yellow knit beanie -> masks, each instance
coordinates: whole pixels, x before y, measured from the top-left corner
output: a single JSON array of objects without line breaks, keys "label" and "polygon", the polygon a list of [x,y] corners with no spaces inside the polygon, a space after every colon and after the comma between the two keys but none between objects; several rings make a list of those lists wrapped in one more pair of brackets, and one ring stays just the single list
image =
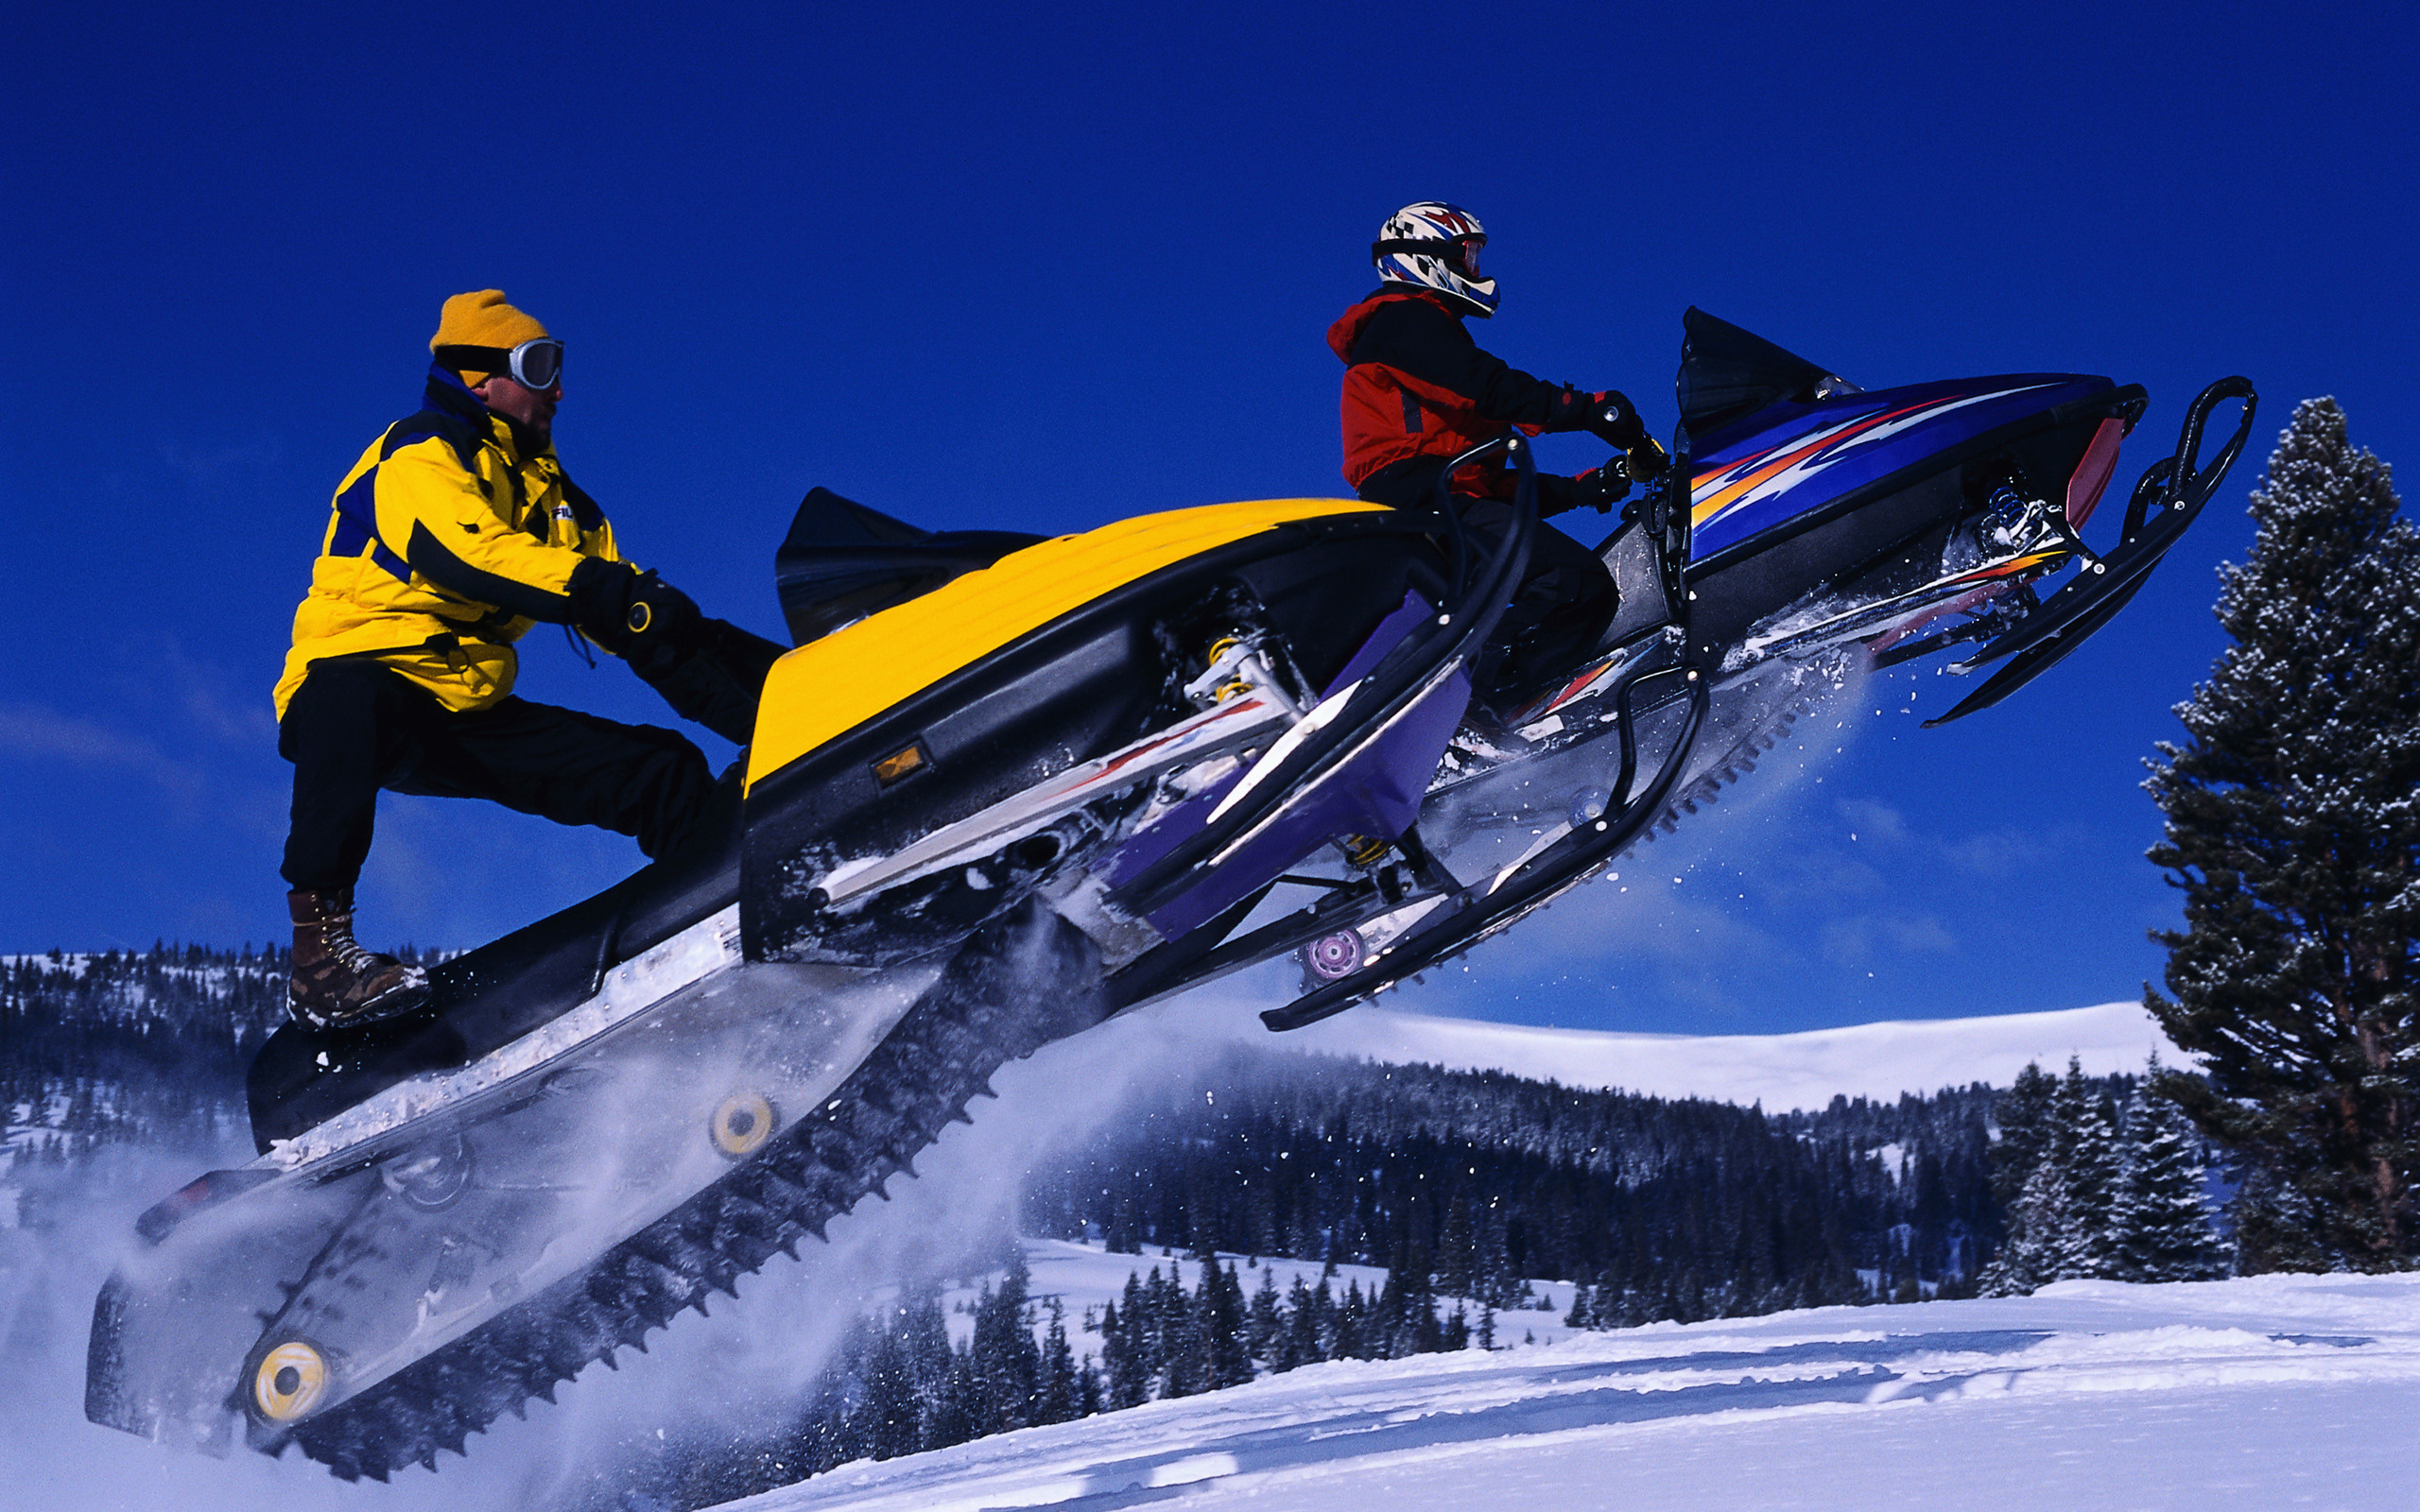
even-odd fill
[{"label": "yellow knit beanie", "polygon": [[[444,301],[437,333],[430,340],[432,355],[441,347],[462,345],[510,349],[529,340],[544,337],[550,335],[541,322],[510,303],[501,289],[487,289],[452,296]],[[475,387],[493,374],[482,371],[461,370],[461,377],[466,386]]]}]

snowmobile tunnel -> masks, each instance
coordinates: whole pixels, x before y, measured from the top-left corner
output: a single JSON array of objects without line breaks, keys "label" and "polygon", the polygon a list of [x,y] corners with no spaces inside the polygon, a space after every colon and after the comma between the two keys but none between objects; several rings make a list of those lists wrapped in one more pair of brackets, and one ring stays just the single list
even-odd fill
[{"label": "snowmobile tunnel", "polygon": [[777,662],[767,682],[746,778],[750,788],[796,759],[884,713],[899,701],[1115,589],[1195,557],[1287,524],[1340,514],[1383,510],[1385,506],[1340,499],[1288,499],[1210,506],[1126,520],[1090,532],[1046,540],[801,646]]},{"label": "snowmobile tunnel", "polygon": [[950,896],[874,911],[829,905],[820,879],[851,861],[892,854],[923,836],[1136,740],[1184,701],[1181,687],[1219,639],[1258,626],[1303,680],[1292,696],[1306,698],[1329,681],[1411,590],[1433,603],[1444,590],[1428,514],[1340,500],[1277,500],[1185,510],[1044,542],[788,655],[769,679],[752,758],[741,889],[743,950],[747,958],[877,964],[934,950],[1012,901],[1054,858],[1002,852],[1002,874],[965,887],[934,882]]}]

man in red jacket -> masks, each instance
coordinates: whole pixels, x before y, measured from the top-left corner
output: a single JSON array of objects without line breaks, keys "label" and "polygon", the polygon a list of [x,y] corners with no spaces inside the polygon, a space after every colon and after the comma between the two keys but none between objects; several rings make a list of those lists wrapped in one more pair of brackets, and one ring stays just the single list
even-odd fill
[{"label": "man in red jacket", "polygon": [[[1328,344],[1347,365],[1341,405],[1345,475],[1362,499],[1411,509],[1433,506],[1445,461],[1464,450],[1509,434],[1588,430],[1625,454],[1576,478],[1539,474],[1539,513],[1549,517],[1584,505],[1606,511],[1637,482],[1659,476],[1667,462],[1628,399],[1616,391],[1581,391],[1516,369],[1478,348],[1463,324],[1464,317],[1492,317],[1497,302],[1495,281],[1479,277],[1480,249],[1488,239],[1476,215],[1448,203],[1429,201],[1408,206],[1388,218],[1371,250],[1382,285],[1331,326]],[[1527,576],[1496,633],[1502,653],[1482,693],[1515,696],[1587,650],[1617,607],[1612,578],[1596,554],[1557,529],[1539,529]],[[1511,526],[1516,476],[1500,456],[1459,470],[1449,484],[1454,507],[1478,545],[1492,546]]]}]

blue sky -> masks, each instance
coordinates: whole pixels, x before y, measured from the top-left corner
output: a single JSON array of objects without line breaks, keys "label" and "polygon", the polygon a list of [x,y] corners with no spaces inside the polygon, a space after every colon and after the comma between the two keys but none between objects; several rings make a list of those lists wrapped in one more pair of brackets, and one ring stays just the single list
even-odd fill
[{"label": "blue sky", "polygon": [[[2160,962],[2143,934],[2175,908],[2141,852],[2157,833],[2137,767],[2217,649],[2212,568],[2248,544],[2241,497],[2295,399],[2330,392],[2389,462],[2420,456],[2411,88],[2420,30],[2408,7],[1824,6],[537,9],[424,4],[407,9],[90,6],[20,12],[0,72],[0,575],[17,654],[0,662],[0,950],[267,938],[279,930],[285,783],[267,701],[334,483],[372,435],[412,406],[438,303],[452,291],[499,284],[570,343],[560,450],[639,558],[729,619],[778,634],[769,557],[801,493],[820,482],[919,524],[1058,530],[1201,501],[1340,491],[1330,320],[1371,284],[1363,249],[1390,209],[1442,196],[1483,215],[1505,305],[1482,339],[1544,376],[1628,391],[1668,426],[1681,309],[1694,301],[1874,387],[1998,370],[2100,371],[2152,391],[2119,481],[2165,453],[2186,399],[2224,372],[2253,376],[2265,400],[2249,463],[2125,617],[2016,701],[1944,731],[1913,730],[1951,691],[1928,671],[1876,685],[1803,772],[1769,770],[1645,860],[1652,885],[1593,887],[1408,1005],[1609,1027],[1741,1031],[2128,997]],[[583,895],[636,863],[631,844],[473,805],[389,798],[362,898],[367,934],[462,947]],[[523,693],[633,720],[665,716],[617,666],[588,671],[544,629],[526,643]],[[1548,459],[1575,472],[1598,457],[1567,438]]]}]

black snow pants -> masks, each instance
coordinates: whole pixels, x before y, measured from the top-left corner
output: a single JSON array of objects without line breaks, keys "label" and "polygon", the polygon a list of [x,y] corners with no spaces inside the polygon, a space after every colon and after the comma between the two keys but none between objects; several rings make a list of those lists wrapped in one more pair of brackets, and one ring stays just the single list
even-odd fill
[{"label": "black snow pants", "polygon": [[[1535,533],[1527,571],[1494,635],[1489,662],[1479,669],[1478,692],[1482,698],[1497,701],[1517,696],[1572,666],[1590,651],[1615,617],[1618,596],[1611,574],[1595,552],[1543,521]],[[1360,498],[1407,509],[1433,509],[1440,462],[1425,458],[1380,471],[1362,484]],[[1515,510],[1509,501],[1455,493],[1454,502],[1473,553],[1483,556],[1500,544],[1512,527]],[[1568,507],[1569,478],[1540,476],[1541,512],[1554,513]]]},{"label": "black snow pants", "polygon": [[628,725],[513,696],[472,713],[449,712],[429,693],[372,660],[336,660],[316,664],[291,698],[281,724],[279,749],[295,766],[290,829],[281,872],[296,890],[335,890],[354,885],[371,848],[377,791],[488,799],[562,823],[596,826],[634,836],[647,856],[658,857],[677,845],[705,809],[714,782],[708,763],[696,745],[668,729]]}]

